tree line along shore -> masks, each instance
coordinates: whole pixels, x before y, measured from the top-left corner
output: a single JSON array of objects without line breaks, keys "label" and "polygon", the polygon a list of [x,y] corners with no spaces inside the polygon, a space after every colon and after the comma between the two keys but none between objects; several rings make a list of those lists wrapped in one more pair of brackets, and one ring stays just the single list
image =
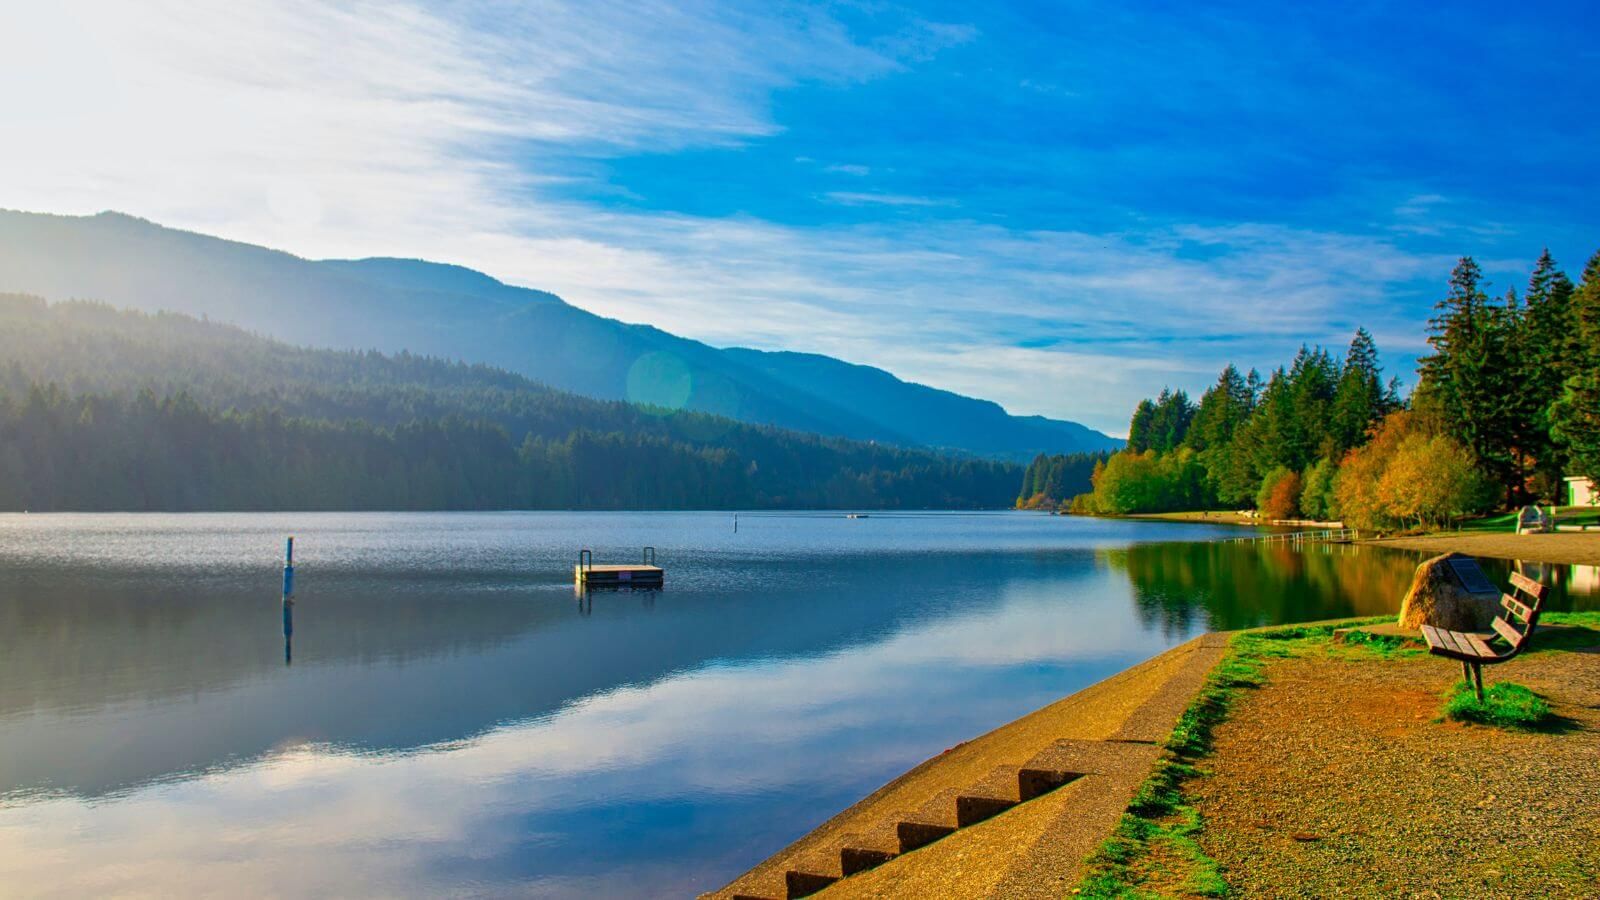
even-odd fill
[{"label": "tree line along shore", "polygon": [[1018,506],[1107,515],[1215,509],[1255,510],[1260,518],[1334,520],[1368,530],[1423,530],[1527,503],[1562,503],[1568,476],[1600,478],[1600,252],[1590,259],[1575,285],[1546,250],[1534,264],[1526,290],[1490,298],[1475,260],[1461,258],[1428,326],[1429,354],[1420,360],[1419,382],[1409,398],[1402,398],[1397,380],[1384,380],[1376,344],[1366,329],[1358,329],[1341,361],[1321,347],[1302,347],[1292,362],[1265,376],[1228,365],[1196,404],[1180,389],[1140,402],[1132,415],[1127,449],[1103,458],[1039,457],[1026,472]]}]

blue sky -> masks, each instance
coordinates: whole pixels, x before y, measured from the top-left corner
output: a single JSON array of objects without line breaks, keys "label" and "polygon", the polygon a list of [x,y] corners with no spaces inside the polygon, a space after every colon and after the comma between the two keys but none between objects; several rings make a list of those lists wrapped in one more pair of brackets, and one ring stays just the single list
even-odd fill
[{"label": "blue sky", "polygon": [[1302,341],[1342,346],[1358,324],[1374,331],[1392,369],[1407,380],[1431,303],[1459,254],[1477,255],[1498,290],[1520,284],[1543,245],[1574,273],[1600,245],[1593,160],[1600,129],[1588,108],[1600,85],[1593,10],[1580,5],[1453,5],[1444,13],[1402,4],[901,4],[537,3],[350,4],[249,0],[210,10],[161,0],[106,4],[71,0],[17,11],[0,77],[32,88],[0,99],[17,141],[0,150],[0,207],[83,213],[109,208],[312,256],[406,255],[467,264],[512,282],[556,291],[579,306],[713,342],[830,353],[920,381],[1122,433],[1133,402],[1169,383],[1198,392],[1227,360],[1264,368],[1286,359]]}]

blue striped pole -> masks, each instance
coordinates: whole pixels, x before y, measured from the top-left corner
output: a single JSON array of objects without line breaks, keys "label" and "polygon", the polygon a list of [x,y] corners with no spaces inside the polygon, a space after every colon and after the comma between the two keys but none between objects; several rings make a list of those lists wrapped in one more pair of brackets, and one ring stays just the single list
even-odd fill
[{"label": "blue striped pole", "polygon": [[287,538],[285,564],[283,571],[283,596],[286,602],[291,602],[293,595],[293,581],[294,575],[293,558],[294,540],[292,536]]},{"label": "blue striped pole", "polygon": [[294,570],[293,563],[293,551],[294,537],[287,537],[283,575],[283,596],[282,600],[283,632],[285,640],[285,665],[292,665],[293,604],[294,606],[293,591]]}]

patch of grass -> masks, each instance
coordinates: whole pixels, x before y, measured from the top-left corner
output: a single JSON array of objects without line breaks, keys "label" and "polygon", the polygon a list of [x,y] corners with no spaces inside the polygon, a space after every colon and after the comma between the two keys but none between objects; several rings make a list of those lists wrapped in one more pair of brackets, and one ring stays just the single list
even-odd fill
[{"label": "patch of grass", "polygon": [[1484,701],[1479,701],[1472,686],[1464,680],[1456,683],[1446,697],[1442,716],[1455,720],[1515,729],[1535,729],[1550,723],[1553,718],[1548,702],[1524,686],[1505,681],[1498,681],[1486,687]]},{"label": "patch of grass", "polygon": [[1427,652],[1412,640],[1395,635],[1385,635],[1362,631],[1350,631],[1343,637],[1345,648],[1358,649],[1375,654],[1385,659],[1420,655]]},{"label": "patch of grass", "polygon": [[[1464,520],[1459,523],[1458,530],[1465,532],[1478,532],[1499,533],[1515,531],[1519,510],[1496,515]],[[1588,506],[1557,506],[1556,511],[1557,523],[1564,525],[1593,525],[1600,524],[1600,508]],[[1547,505],[1541,504],[1540,509],[1548,509]]]},{"label": "patch of grass", "polygon": [[[1547,612],[1541,615],[1541,624],[1578,626],[1600,631],[1600,611],[1577,611],[1575,612]],[[1537,631],[1534,638],[1537,640]]]}]

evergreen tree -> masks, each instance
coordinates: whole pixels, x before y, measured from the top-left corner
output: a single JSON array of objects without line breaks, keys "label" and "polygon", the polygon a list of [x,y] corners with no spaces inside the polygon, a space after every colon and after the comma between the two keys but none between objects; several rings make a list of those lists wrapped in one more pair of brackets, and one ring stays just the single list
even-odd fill
[{"label": "evergreen tree", "polygon": [[1300,430],[1293,420],[1294,404],[1287,372],[1281,367],[1271,373],[1262,392],[1248,430],[1254,439],[1254,455],[1252,461],[1255,471],[1264,474],[1280,468],[1290,468],[1291,453],[1297,453],[1300,445]]},{"label": "evergreen tree", "polygon": [[1566,453],[1568,474],[1583,475],[1600,481],[1600,251],[1589,260],[1570,299],[1570,326],[1573,336],[1568,353],[1570,375],[1565,380],[1562,395],[1552,406],[1550,412],[1552,437]]},{"label": "evergreen tree", "polygon": [[1185,391],[1164,388],[1156,400],[1153,413],[1150,420],[1146,448],[1164,452],[1174,450],[1183,443],[1194,415],[1194,409]]},{"label": "evergreen tree", "polygon": [[1335,458],[1352,448],[1364,442],[1369,431],[1391,408],[1393,391],[1384,388],[1377,346],[1366,328],[1359,328],[1351,342],[1333,399],[1329,432],[1332,442],[1331,455]]},{"label": "evergreen tree", "polygon": [[1320,455],[1331,452],[1330,439],[1330,413],[1340,375],[1339,368],[1328,353],[1320,348],[1309,349],[1303,345],[1297,354],[1288,376],[1291,408],[1286,424],[1288,445],[1283,448],[1283,464],[1298,472]]},{"label": "evergreen tree", "polygon": [[1156,412],[1156,405],[1147,399],[1143,399],[1137,405],[1131,419],[1127,444],[1128,449],[1137,453],[1151,448],[1152,432],[1152,427]]},{"label": "evergreen tree", "polygon": [[[1221,501],[1230,504],[1245,502],[1244,488],[1255,481],[1254,473],[1249,471],[1249,454],[1244,452],[1242,461],[1234,458],[1240,451],[1235,437],[1248,421],[1255,400],[1248,381],[1231,363],[1223,369],[1214,385],[1206,391],[1196,412],[1187,437],[1186,445],[1198,452],[1204,469],[1207,493]],[[1239,472],[1241,465],[1247,471]]]},{"label": "evergreen tree", "polygon": [[1480,269],[1471,257],[1463,257],[1452,273],[1448,295],[1436,305],[1437,315],[1430,320],[1428,341],[1434,352],[1420,361],[1422,374],[1418,400],[1447,433],[1467,447],[1482,468],[1506,488],[1508,501],[1523,491],[1514,474],[1518,466],[1515,445],[1519,410],[1513,394],[1518,390],[1516,361],[1511,353],[1518,320],[1515,307],[1492,305],[1483,290]]}]

